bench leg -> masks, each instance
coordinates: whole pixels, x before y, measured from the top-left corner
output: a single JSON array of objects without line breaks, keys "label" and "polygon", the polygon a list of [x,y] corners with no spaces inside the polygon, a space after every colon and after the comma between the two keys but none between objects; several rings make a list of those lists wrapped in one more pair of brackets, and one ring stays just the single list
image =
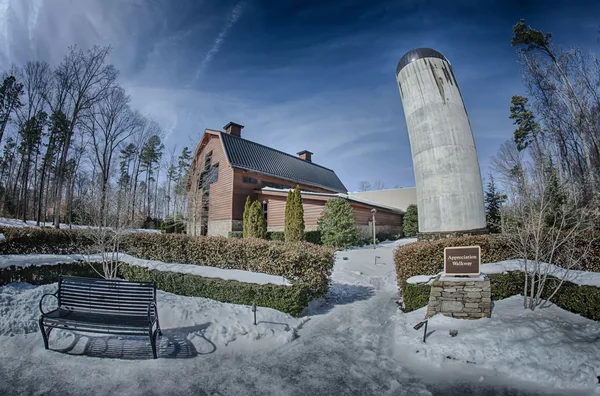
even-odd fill
[{"label": "bench leg", "polygon": [[39,322],[39,326],[42,334],[45,350],[49,349],[48,342],[49,331],[48,333],[47,333],[43,325],[43,320],[44,319],[40,318]]},{"label": "bench leg", "polygon": [[153,332],[151,332],[150,337],[151,344],[152,348],[153,356],[154,359],[157,359],[156,340],[157,330]]}]

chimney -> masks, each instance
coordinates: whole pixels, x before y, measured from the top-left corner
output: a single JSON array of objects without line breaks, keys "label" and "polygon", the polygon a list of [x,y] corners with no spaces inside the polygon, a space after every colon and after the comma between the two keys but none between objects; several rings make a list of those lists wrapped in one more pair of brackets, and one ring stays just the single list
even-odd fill
[{"label": "chimney", "polygon": [[303,150],[303,151],[297,153],[301,159],[306,161],[308,162],[312,162],[312,158],[311,158],[313,153],[307,150]]},{"label": "chimney", "polygon": [[224,126],[225,131],[226,133],[237,137],[241,137],[241,132],[244,127],[243,125],[237,124],[233,122],[229,122],[228,124]]}]

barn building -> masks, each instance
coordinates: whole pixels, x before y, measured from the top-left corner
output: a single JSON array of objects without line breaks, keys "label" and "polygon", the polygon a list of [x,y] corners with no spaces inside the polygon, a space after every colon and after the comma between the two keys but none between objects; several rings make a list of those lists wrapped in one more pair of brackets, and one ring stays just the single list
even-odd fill
[{"label": "barn building", "polygon": [[353,209],[357,225],[364,235],[369,235],[372,225],[372,209],[376,209],[376,227],[378,231],[401,233],[404,210],[395,207],[373,202],[350,194],[333,170],[320,166],[312,161],[312,152],[305,150],[299,152],[296,156],[241,138],[243,126],[229,121],[223,131],[206,129],[194,155],[188,178],[188,218],[187,233],[191,235],[203,235],[226,236],[233,231],[241,231],[244,207],[247,196],[261,202],[267,222],[268,231],[283,231],[287,191],[297,186],[301,187],[306,230],[315,230],[327,200],[340,197],[347,200]]}]

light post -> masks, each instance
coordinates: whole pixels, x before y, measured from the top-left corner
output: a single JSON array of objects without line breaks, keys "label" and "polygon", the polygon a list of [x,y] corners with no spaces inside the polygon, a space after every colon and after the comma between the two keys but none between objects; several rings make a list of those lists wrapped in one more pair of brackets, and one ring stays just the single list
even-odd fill
[{"label": "light post", "polygon": [[376,231],[375,218],[376,210],[374,207],[371,211],[372,215],[372,225],[373,231],[372,229],[373,235],[373,247],[375,250],[376,246]]}]

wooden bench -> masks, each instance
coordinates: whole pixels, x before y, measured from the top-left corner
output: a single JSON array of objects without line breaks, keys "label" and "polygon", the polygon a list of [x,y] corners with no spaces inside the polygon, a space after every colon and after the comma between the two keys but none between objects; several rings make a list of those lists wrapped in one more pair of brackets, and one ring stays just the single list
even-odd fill
[{"label": "wooden bench", "polygon": [[[156,301],[156,286],[154,282],[137,282],[114,279],[102,279],[66,276],[59,276],[58,289],[55,293],[43,295],[38,306],[42,314],[39,320],[39,324],[42,334],[45,348],[48,349],[48,339],[53,328],[130,336],[149,336],[154,359],[157,359],[156,344],[157,334],[162,335],[159,323]],[[42,304],[46,296],[54,296],[58,301],[58,308],[48,312],[43,311]]]}]

